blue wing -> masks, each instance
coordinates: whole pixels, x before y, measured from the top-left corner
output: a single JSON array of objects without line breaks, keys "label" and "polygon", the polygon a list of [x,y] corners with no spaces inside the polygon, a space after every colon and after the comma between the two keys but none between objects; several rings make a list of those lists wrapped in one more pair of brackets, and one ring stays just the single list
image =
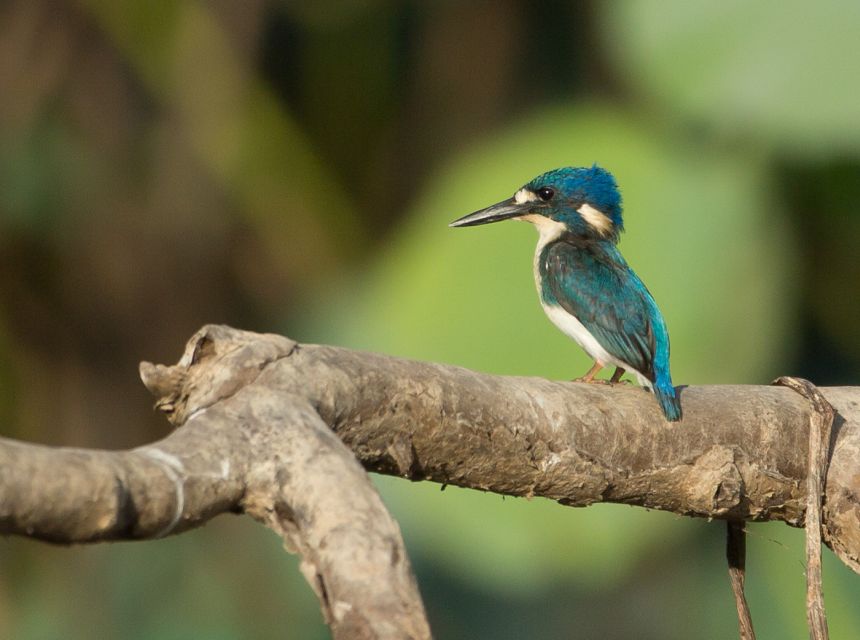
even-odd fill
[{"label": "blue wing", "polygon": [[664,373],[668,379],[668,333],[655,302],[644,285],[628,266],[614,245],[597,247],[573,245],[563,240],[547,246],[542,253],[540,264],[544,300],[548,303],[556,303],[577,318],[612,356],[625,363],[653,382]]}]

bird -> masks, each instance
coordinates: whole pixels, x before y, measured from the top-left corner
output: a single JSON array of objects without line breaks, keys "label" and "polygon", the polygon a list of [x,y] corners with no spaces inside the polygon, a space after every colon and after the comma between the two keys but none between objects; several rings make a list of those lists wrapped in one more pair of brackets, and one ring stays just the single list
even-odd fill
[{"label": "bird", "polygon": [[666,419],[671,422],[682,420],[682,410],[679,395],[672,383],[669,356],[670,350],[667,326],[651,293],[625,260],[617,247],[623,229],[622,200],[616,180],[610,172],[595,164],[590,167],[565,167],[545,172],[518,189],[512,197],[451,222],[450,227],[469,227],[511,219],[530,222],[540,234],[534,256],[534,276],[542,307],[549,318],[562,332],[574,340],[595,361],[590,371],[574,381],[606,383],[594,378],[603,367],[616,366],[609,384],[618,383],[626,371],[633,373],[639,384],[653,392]]}]

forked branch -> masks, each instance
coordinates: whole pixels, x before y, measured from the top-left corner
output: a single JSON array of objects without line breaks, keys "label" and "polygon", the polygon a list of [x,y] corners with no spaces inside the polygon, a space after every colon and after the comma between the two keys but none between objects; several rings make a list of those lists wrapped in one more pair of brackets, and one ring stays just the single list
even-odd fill
[{"label": "forked branch", "polygon": [[[418,362],[327,346],[299,345],[285,338],[207,325],[191,339],[179,364],[169,367],[144,363],[140,374],[177,430],[160,442],[125,452],[58,449],[0,440],[0,531],[60,542],[159,537],[189,529],[224,511],[244,511],[277,531],[303,558],[303,570],[317,592],[336,638],[429,638],[429,629],[398,530],[356,459],[368,470],[520,496],[542,496],[576,507],[602,501],[639,505],[687,515],[730,520],[780,520],[797,527],[805,520],[808,437],[812,407],[791,389],[767,386],[716,386],[683,388],[684,421],[667,424],[652,397],[640,389],[488,375],[451,366]],[[848,566],[860,572],[860,388],[829,388],[820,390],[837,411],[831,441],[822,530],[825,541]]]}]

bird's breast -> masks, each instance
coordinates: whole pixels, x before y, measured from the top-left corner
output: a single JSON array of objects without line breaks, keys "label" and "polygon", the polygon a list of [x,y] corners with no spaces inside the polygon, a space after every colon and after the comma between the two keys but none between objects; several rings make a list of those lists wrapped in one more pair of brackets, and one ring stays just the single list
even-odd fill
[{"label": "bird's breast", "polygon": [[541,237],[536,248],[533,263],[533,267],[535,283],[543,309],[553,324],[583,348],[591,357],[604,363],[609,363],[613,359],[587,328],[577,318],[555,302],[545,300],[541,271],[541,262],[544,250],[550,238]]},{"label": "bird's breast", "polygon": [[593,359],[605,365],[616,362],[616,358],[609,354],[606,350],[588,329],[573,315],[560,306],[546,303],[542,299],[542,306],[546,314],[553,324],[574,341]]}]

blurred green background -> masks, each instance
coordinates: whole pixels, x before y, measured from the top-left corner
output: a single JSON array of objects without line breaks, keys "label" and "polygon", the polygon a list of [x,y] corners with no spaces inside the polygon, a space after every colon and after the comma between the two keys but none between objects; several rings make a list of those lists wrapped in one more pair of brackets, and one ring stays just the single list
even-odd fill
[{"label": "blurred green background", "polygon": [[[214,322],[402,356],[454,363],[494,373],[570,378],[587,370],[587,358],[542,316],[531,276],[534,230],[520,223],[451,231],[446,222],[506,196],[537,173],[557,166],[599,163],[614,172],[625,196],[627,232],[620,247],[656,297],[670,326],[676,384],[767,383],[779,374],[802,375],[822,385],[857,384],[860,367],[860,214],[860,3],[628,0],[623,2],[427,1],[232,2],[7,0],[0,5],[0,422],[4,436],[51,444],[113,448],[138,446],[168,433],[137,376],[137,361],[176,362],[186,339],[204,323]],[[437,638],[736,638],[736,620],[723,558],[724,525],[614,505],[578,509],[378,477],[385,500],[401,524]],[[162,541],[64,549],[18,539],[0,540],[0,637],[20,639],[327,638],[315,599],[275,536],[244,518],[222,517],[198,531]],[[748,595],[760,638],[805,637],[802,533],[781,525],[749,525]],[[826,551],[824,589],[833,638],[860,634],[860,580]]]}]

